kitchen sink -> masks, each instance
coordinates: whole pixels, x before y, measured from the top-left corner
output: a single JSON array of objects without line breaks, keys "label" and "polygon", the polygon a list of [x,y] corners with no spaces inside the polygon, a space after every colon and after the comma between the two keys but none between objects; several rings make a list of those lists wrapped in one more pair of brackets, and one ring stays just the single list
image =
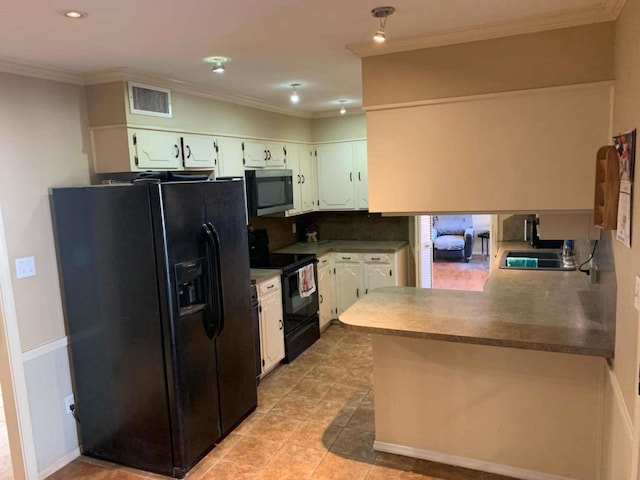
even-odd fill
[{"label": "kitchen sink", "polygon": [[500,259],[499,268],[503,269],[526,270],[546,270],[567,271],[576,270],[575,263],[567,264],[563,263],[562,253],[557,251],[524,251],[506,250]]}]

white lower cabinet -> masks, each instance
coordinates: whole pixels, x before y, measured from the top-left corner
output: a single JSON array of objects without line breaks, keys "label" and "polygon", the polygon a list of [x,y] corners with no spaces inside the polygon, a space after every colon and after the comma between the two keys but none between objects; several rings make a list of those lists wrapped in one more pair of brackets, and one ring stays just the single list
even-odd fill
[{"label": "white lower cabinet", "polygon": [[407,282],[407,253],[408,247],[404,247],[394,253],[333,253],[334,269],[335,297],[335,305],[338,316],[358,300],[376,288],[388,286],[405,286]]},{"label": "white lower cabinet", "polygon": [[325,255],[318,257],[318,268],[317,272],[318,276],[318,282],[319,318],[319,325],[321,331],[328,327],[333,317],[333,287],[331,261],[331,254],[325,254]]},{"label": "white lower cabinet", "polygon": [[346,309],[354,303],[362,296],[364,296],[363,269],[360,256],[358,254],[342,253],[334,253],[334,275],[336,291],[336,297],[335,301],[338,315],[342,314]]},{"label": "white lower cabinet", "polygon": [[365,295],[377,288],[396,285],[396,274],[394,274],[394,262],[389,254],[366,254],[364,257],[364,279]]},{"label": "white lower cabinet", "polygon": [[257,283],[259,307],[260,333],[262,373],[264,375],[275,367],[285,357],[284,336],[283,311],[281,292],[281,282],[279,277]]}]

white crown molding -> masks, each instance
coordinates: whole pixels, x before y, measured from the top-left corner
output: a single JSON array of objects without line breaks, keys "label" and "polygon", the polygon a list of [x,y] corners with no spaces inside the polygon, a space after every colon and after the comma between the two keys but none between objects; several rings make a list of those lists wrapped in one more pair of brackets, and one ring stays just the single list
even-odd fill
[{"label": "white crown molding", "polygon": [[364,113],[384,110],[409,108],[475,101],[480,101],[497,98],[504,98],[540,94],[560,91],[571,91],[587,89],[591,89],[607,87],[611,89],[611,95],[613,95],[616,81],[610,80],[605,81],[564,85],[518,90],[495,92],[470,95],[419,100],[399,103],[374,105],[363,107]]},{"label": "white crown molding", "polygon": [[391,38],[381,45],[372,41],[368,42],[346,45],[347,49],[360,57],[366,57],[407,51],[504,37],[570,27],[610,21],[614,20],[622,8],[625,0],[605,0],[601,5],[584,8],[568,10],[541,15],[532,16],[510,21],[488,24],[466,28],[436,32],[425,35],[400,38],[395,39]]},{"label": "white crown molding", "polygon": [[135,81],[154,85],[160,87],[168,88],[174,91],[234,104],[301,118],[311,118],[312,114],[308,112],[301,112],[297,110],[286,108],[276,106],[252,97],[233,94],[212,90],[211,88],[177,80],[164,78],[143,72],[130,69],[123,68],[95,73],[85,76],[85,84],[90,85],[120,81]]},{"label": "white crown molding", "polygon": [[320,111],[312,113],[310,117],[312,119],[328,118],[335,117],[342,117],[356,115],[360,115],[365,113],[362,107],[358,106],[359,107],[348,108],[345,114],[339,114],[339,108],[331,109],[333,110]]},{"label": "white crown molding", "polygon": [[626,0],[602,0],[602,9],[607,13],[608,13],[611,18],[611,20],[615,20],[618,16],[626,3]]},{"label": "white crown molding", "polygon": [[14,61],[0,58],[0,71],[7,73],[53,81],[78,85],[85,85],[84,75],[61,69],[50,67]]}]

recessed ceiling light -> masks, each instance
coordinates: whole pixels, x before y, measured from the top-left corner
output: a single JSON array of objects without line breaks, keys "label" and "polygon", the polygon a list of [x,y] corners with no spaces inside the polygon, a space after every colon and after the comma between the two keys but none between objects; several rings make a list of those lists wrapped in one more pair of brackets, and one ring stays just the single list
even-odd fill
[{"label": "recessed ceiling light", "polygon": [[348,100],[343,99],[338,101],[341,105],[341,109],[340,107],[339,113],[342,115],[346,114],[346,109],[344,105],[347,101]]},{"label": "recessed ceiling light", "polygon": [[69,11],[63,11],[62,14],[66,17],[70,19],[80,19],[85,18],[89,15],[88,14],[84,12],[72,10],[67,10]]}]

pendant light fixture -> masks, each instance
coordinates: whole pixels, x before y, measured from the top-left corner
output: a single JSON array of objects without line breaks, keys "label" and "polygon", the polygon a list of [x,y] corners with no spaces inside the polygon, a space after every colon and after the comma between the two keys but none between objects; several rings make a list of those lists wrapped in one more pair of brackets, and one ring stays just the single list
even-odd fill
[{"label": "pendant light fixture", "polygon": [[378,43],[383,43],[386,39],[385,31],[386,21],[387,17],[395,12],[395,8],[389,6],[375,7],[371,12],[374,17],[379,19],[379,27],[375,33],[373,37],[374,41]]},{"label": "pendant light fixture", "polygon": [[343,99],[338,101],[341,105],[341,109],[340,107],[339,113],[342,115],[346,114],[346,112],[345,103],[348,101]]},{"label": "pendant light fixture", "polygon": [[229,62],[231,58],[220,56],[214,56],[205,58],[205,62],[213,64],[212,71],[213,73],[220,74],[224,73],[226,68],[225,64]]},{"label": "pendant light fixture", "polygon": [[291,83],[292,91],[290,98],[290,101],[295,104],[297,104],[298,103],[300,98],[297,92],[297,87],[301,86],[300,85],[299,83]]}]

